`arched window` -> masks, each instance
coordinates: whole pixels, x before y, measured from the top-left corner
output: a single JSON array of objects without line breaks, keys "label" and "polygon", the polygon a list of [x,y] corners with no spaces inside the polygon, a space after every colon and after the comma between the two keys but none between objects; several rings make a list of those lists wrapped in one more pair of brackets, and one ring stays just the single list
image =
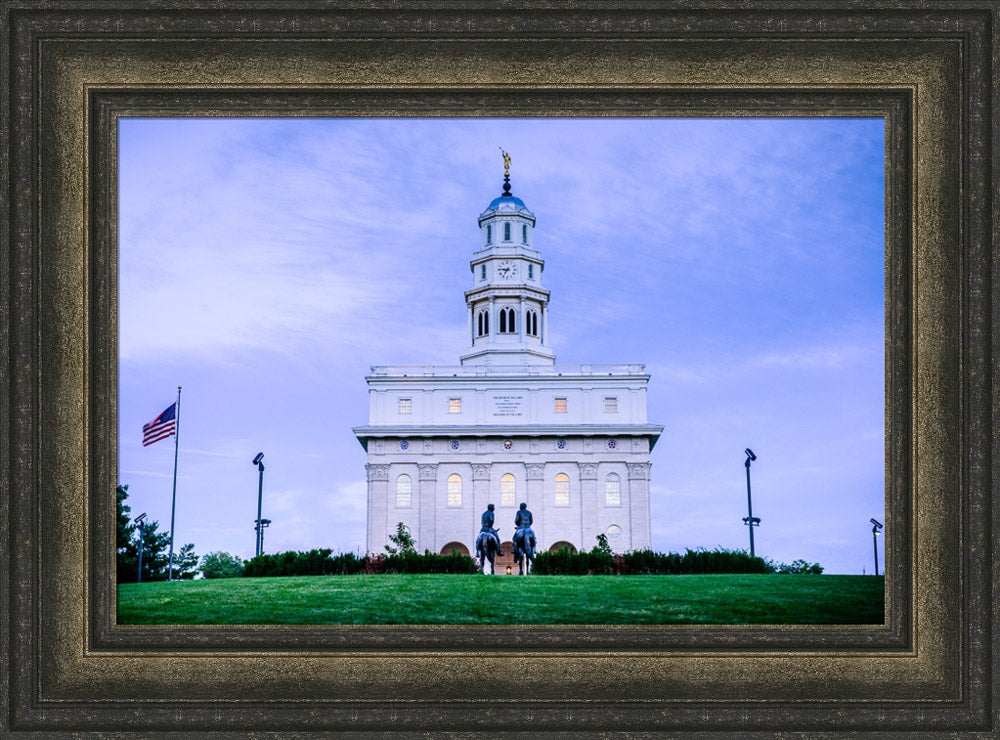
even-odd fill
[{"label": "arched window", "polygon": [[504,223],[504,241],[511,241],[511,226],[509,222]]},{"label": "arched window", "polygon": [[561,473],[556,475],[555,480],[555,493],[554,504],[560,506],[568,506],[570,502],[569,485],[569,477],[565,474]]},{"label": "arched window", "polygon": [[526,334],[533,336],[537,336],[537,313],[531,309],[526,312]]},{"label": "arched window", "polygon": [[489,334],[489,313],[485,309],[477,313],[477,336],[484,336]]},{"label": "arched window", "polygon": [[508,473],[503,475],[501,479],[501,505],[508,506],[513,506],[515,501],[515,479],[513,475]]},{"label": "arched window", "polygon": [[488,244],[492,243],[492,225],[488,223],[486,233],[486,243]]},{"label": "arched window", "polygon": [[513,308],[507,307],[505,308],[501,308],[499,318],[499,333],[515,333],[515,313]]},{"label": "arched window", "polygon": [[412,485],[410,476],[406,474],[402,474],[397,477],[396,486],[396,507],[411,507],[411,501]]},{"label": "arched window", "polygon": [[605,484],[606,490],[606,506],[621,506],[621,492],[620,477],[615,473],[611,473],[607,475]]},{"label": "arched window", "polygon": [[462,479],[460,475],[456,474],[451,474],[447,480],[447,506],[452,507],[458,507],[462,506]]},{"label": "arched window", "polygon": [[528,227],[526,224],[522,226],[522,244],[528,244]]}]

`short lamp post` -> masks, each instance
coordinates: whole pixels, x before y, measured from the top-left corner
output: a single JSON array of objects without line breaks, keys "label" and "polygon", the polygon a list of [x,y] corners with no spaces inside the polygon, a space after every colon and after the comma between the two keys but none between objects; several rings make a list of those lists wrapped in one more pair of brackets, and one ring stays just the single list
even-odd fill
[{"label": "short lamp post", "polygon": [[755,556],[754,541],[754,527],[759,526],[761,521],[760,517],[754,517],[752,513],[751,485],[750,480],[750,472],[751,462],[757,460],[756,456],[750,448],[745,449],[746,458],[745,462],[747,486],[748,508],[748,516],[743,518],[743,522],[749,529],[750,554],[751,558]]},{"label": "short lamp post", "polygon": [[878,574],[878,552],[877,537],[884,525],[873,518],[869,519],[873,526],[872,530],[873,538],[875,571],[876,577]]},{"label": "short lamp post", "polygon": [[138,529],[139,535],[138,560],[138,564],[137,583],[141,583],[144,533],[144,520],[148,514],[143,513],[134,520],[134,522]]},{"label": "short lamp post", "polygon": [[258,506],[257,517],[255,521],[255,556],[259,556],[262,552],[262,528],[260,525],[261,520],[262,498],[262,490],[264,466],[262,460],[264,456],[264,452],[259,452],[253,459],[252,463],[258,467],[259,473],[258,502]]}]

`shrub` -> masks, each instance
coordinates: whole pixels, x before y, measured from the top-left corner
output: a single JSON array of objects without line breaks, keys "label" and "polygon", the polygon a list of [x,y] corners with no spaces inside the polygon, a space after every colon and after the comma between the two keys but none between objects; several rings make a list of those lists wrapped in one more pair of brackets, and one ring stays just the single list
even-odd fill
[{"label": "shrub", "polygon": [[331,549],[321,548],[303,552],[289,551],[257,556],[246,562],[243,571],[243,576],[252,577],[317,575],[349,575],[365,572],[365,559],[351,553],[341,553],[333,557]]},{"label": "shrub", "polygon": [[533,572],[540,575],[626,574],[643,575],[763,573],[774,572],[774,566],[759,557],[751,557],[746,551],[718,549],[710,551],[702,549],[694,550],[689,549],[682,555],[675,553],[660,553],[649,550],[640,550],[614,555],[610,553],[610,548],[599,540],[597,546],[589,552],[573,553],[566,549],[553,553],[541,552],[535,556]]},{"label": "shrub", "polygon": [[217,551],[206,554],[201,560],[199,567],[205,579],[236,577],[241,575],[243,570],[243,562],[240,557],[226,552]]},{"label": "shrub", "polygon": [[415,552],[402,552],[385,556],[378,556],[378,566],[367,572],[390,573],[475,573],[477,569],[475,560],[469,556],[454,551],[446,555],[441,555],[425,551],[422,555]]},{"label": "shrub", "polygon": [[780,563],[776,565],[772,565],[774,572],[781,574],[822,574],[824,568],[818,563],[809,563],[802,559],[797,559],[791,564]]}]

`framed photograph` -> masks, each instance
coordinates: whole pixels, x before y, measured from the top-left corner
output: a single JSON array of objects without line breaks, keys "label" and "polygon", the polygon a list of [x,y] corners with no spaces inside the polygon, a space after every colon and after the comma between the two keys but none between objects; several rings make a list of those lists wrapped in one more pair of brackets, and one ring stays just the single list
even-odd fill
[{"label": "framed photograph", "polygon": [[[481,6],[334,3],[303,9],[268,3],[185,8],[15,2],[3,6],[5,162],[2,343],[10,372],[4,376],[1,533],[8,548],[3,583],[1,727],[8,734],[110,732],[146,737],[186,728],[193,735],[258,733],[302,737],[340,732],[378,736],[479,731],[584,736],[632,733],[733,737],[782,732],[831,737],[855,732],[983,737],[996,733],[998,697],[992,682],[995,500],[991,481],[993,185],[986,160],[995,149],[991,51],[998,10],[992,3],[930,3],[917,14],[881,4],[564,4]],[[382,127],[412,119],[431,131],[434,119],[577,121],[878,121],[884,134],[884,425],[885,619],[860,625],[193,625],[127,626],[116,619],[114,498],[120,461],[122,283],[123,243],[144,227],[122,221],[128,125],[156,120],[375,121]],[[144,171],[151,191],[164,183],[154,163]],[[471,254],[461,253],[445,269],[463,272]],[[500,185],[497,153],[489,187]],[[365,365],[395,360],[364,357]]]},{"label": "framed photograph", "polygon": [[[885,508],[885,121],[881,116],[682,117],[649,113],[643,117],[117,117],[118,207],[118,481],[133,521],[144,512],[144,585],[137,585],[138,531],[118,572],[119,623],[480,623],[565,624],[750,622],[851,624],[884,622],[882,524]],[[254,612],[220,579],[168,592],[148,581],[168,578],[170,549],[162,529],[173,529],[181,581],[194,577],[198,561],[181,548],[242,558],[326,548],[326,571],[346,578],[254,584],[253,589],[308,588],[290,598],[259,590]],[[462,572],[377,577],[401,525],[417,554],[461,554],[497,574],[551,574],[548,584],[506,584],[487,594],[470,580],[472,562],[427,562]],[[538,558],[516,563],[513,539],[520,501],[530,517]],[[588,560],[603,535],[608,555],[586,569],[640,577],[560,580]],[[500,553],[476,552],[482,517],[493,519]],[[261,561],[247,565],[247,575],[322,573],[316,566],[267,571]],[[185,401],[167,404],[180,381]],[[165,407],[170,418],[144,425]],[[510,152],[483,144],[508,140]]]}]

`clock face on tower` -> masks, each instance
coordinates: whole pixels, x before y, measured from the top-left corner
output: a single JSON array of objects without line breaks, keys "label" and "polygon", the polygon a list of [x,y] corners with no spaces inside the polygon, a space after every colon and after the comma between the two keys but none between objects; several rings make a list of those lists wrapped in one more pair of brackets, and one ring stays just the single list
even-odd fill
[{"label": "clock face on tower", "polygon": [[499,276],[504,279],[513,279],[516,275],[516,263],[509,261],[501,261],[498,265],[497,271]]}]

